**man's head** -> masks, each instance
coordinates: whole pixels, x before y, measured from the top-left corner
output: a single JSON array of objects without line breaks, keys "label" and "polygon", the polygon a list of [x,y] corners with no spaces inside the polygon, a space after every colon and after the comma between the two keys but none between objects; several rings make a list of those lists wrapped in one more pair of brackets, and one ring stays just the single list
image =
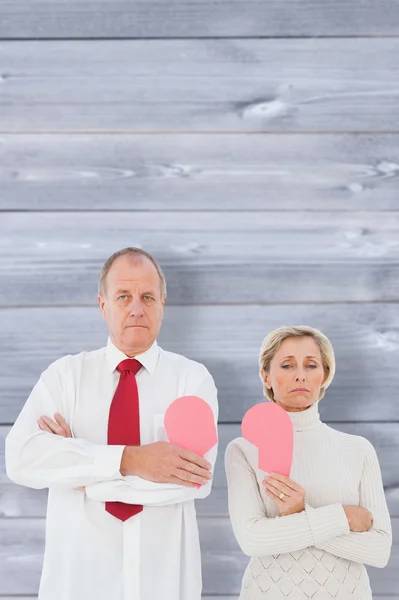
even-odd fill
[{"label": "man's head", "polygon": [[105,263],[102,269],[99,283],[98,300],[103,317],[107,324],[112,343],[128,356],[134,356],[147,350],[155,341],[161,326],[163,315],[163,309],[166,299],[166,283],[164,275],[160,267],[154,258],[146,252],[140,249],[131,247],[119,251],[112,255]]}]

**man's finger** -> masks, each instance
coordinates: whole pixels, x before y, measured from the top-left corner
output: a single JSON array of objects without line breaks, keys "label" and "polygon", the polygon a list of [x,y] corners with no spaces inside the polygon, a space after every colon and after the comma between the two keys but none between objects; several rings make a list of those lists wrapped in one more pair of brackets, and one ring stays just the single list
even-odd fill
[{"label": "man's finger", "polygon": [[55,413],[54,417],[56,421],[62,428],[67,438],[68,437],[72,437],[72,434],[70,429],[68,425],[61,415],[59,413]]},{"label": "man's finger", "polygon": [[60,435],[65,435],[63,428],[50,418],[45,416],[40,417],[44,422],[50,429],[53,433]]},{"label": "man's finger", "polygon": [[180,479],[179,477],[175,476],[171,476],[170,481],[172,483],[186,487],[195,487],[194,483],[191,482],[184,479]]},{"label": "man's finger", "polygon": [[177,468],[175,472],[177,477],[183,481],[187,481],[193,484],[205,485],[208,483],[208,479],[206,479],[197,475],[188,472],[182,469],[178,468]]},{"label": "man's finger", "polygon": [[202,457],[191,451],[180,448],[180,456],[185,460],[191,463],[193,463],[204,469],[210,470],[212,466],[207,460]]},{"label": "man's finger", "polygon": [[209,470],[200,467],[194,463],[187,461],[183,459],[183,460],[179,461],[179,462],[176,466],[191,473],[201,477],[205,479],[212,479],[212,475]]},{"label": "man's finger", "polygon": [[48,427],[44,421],[40,418],[38,421],[38,425],[41,430],[49,433],[53,433],[53,431]]}]

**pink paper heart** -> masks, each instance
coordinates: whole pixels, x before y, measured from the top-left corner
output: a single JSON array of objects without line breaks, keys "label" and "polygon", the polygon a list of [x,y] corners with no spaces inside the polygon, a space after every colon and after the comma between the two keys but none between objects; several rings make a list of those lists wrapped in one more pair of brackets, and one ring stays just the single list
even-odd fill
[{"label": "pink paper heart", "polygon": [[192,451],[201,456],[210,450],[217,442],[217,434],[212,410],[208,403],[199,397],[193,396],[184,396],[178,398],[170,404],[166,412],[164,422],[166,431],[170,442]]},{"label": "pink paper heart", "polygon": [[258,448],[258,468],[268,473],[275,472],[289,477],[291,471],[293,455],[293,429],[291,419],[285,410],[276,404],[269,402],[264,402],[250,408],[245,415],[242,422],[242,436]]}]

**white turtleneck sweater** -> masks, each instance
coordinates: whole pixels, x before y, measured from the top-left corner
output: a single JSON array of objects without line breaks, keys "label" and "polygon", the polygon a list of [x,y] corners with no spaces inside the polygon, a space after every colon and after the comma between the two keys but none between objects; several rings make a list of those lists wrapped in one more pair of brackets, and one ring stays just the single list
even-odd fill
[{"label": "white turtleneck sweater", "polygon": [[[243,578],[240,600],[303,600],[307,599],[318,600],[370,600],[372,596],[365,564],[380,568],[385,567],[389,559],[392,541],[391,522],[385,498],[377,454],[372,444],[363,437],[340,432],[321,422],[317,402],[303,412],[289,412],[294,430],[294,454],[290,478],[306,490],[305,510],[299,513],[280,517],[277,505],[266,493],[262,481],[266,473],[258,469],[258,449],[244,438],[237,438],[228,445],[225,457],[228,491],[229,512],[235,536],[244,553],[251,557]],[[367,508],[373,515],[372,528],[366,532],[351,532],[342,505],[359,505]]]}]

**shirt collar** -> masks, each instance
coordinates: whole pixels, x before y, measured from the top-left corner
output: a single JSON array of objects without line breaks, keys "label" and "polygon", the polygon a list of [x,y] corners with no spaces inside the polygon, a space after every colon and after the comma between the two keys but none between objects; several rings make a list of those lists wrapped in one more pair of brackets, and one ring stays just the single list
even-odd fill
[{"label": "shirt collar", "polygon": [[[159,347],[155,340],[151,347],[143,353],[139,354],[134,357],[140,362],[149,373],[151,375],[154,373],[159,355]],[[106,352],[106,358],[110,373],[114,372],[117,366],[120,362],[128,357],[112,343],[110,336],[108,338]]]}]

